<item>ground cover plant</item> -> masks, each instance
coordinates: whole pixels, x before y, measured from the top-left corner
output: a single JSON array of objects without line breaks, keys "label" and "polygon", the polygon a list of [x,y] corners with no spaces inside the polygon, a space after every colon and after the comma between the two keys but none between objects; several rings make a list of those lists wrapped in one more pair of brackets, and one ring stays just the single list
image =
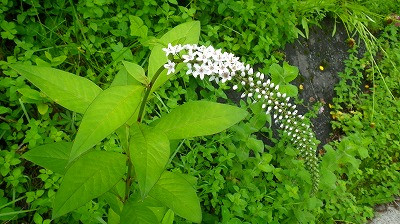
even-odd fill
[{"label": "ground cover plant", "polygon": [[[5,223],[143,223],[174,223],[198,222],[209,223],[364,223],[374,215],[373,205],[390,201],[399,194],[398,123],[399,10],[394,1],[342,1],[326,1],[322,4],[318,1],[162,1],[57,1],[4,1],[0,3],[0,65],[2,69],[0,77],[0,220]],[[297,69],[284,61],[283,46],[301,36],[308,37],[308,27],[319,23],[323,17],[331,17],[355,27],[366,27],[377,39],[378,48],[371,47],[364,58],[358,51],[358,44],[363,50],[363,40],[350,30],[349,35],[354,41],[345,70],[339,74],[341,80],[336,89],[336,97],[331,105],[335,140],[319,149],[315,158],[310,152],[304,160],[305,153],[282,122],[277,124],[277,120],[286,119],[282,109],[268,104],[271,99],[257,100],[264,90],[254,88],[262,75],[270,88],[264,89],[280,99],[285,106],[301,103],[296,97],[298,89],[288,82],[300,76]],[[246,71],[258,79],[235,80],[240,74],[223,83],[209,80],[211,72],[203,75],[208,78],[201,79],[201,63],[189,58],[188,49],[168,58],[162,48],[174,50],[177,44],[196,43],[199,36],[198,44],[241,56],[238,61],[252,65]],[[195,111],[187,119],[201,115],[206,106],[220,108],[213,110],[225,119],[211,123],[183,128],[180,135],[167,127],[180,121],[176,116]],[[92,171],[98,175],[82,186],[96,185],[85,199],[69,192],[73,187],[70,183],[81,184],[78,174],[83,178]],[[34,75],[42,74],[45,81],[56,75],[66,79],[56,86],[47,84]],[[318,157],[319,189],[313,193],[318,179],[307,162]],[[71,94],[58,94],[62,89],[74,89],[84,95],[82,99],[70,98]],[[308,112],[301,124],[313,126],[308,120],[318,115],[318,106],[315,111]],[[110,121],[104,119],[107,110],[115,114]],[[188,62],[196,74],[186,75]],[[57,158],[42,158],[47,153],[57,153]],[[145,158],[161,158],[160,160],[144,163]],[[142,200],[147,194],[159,200]],[[152,81],[160,69],[160,81]],[[148,93],[147,100],[138,103],[137,94],[141,100]],[[125,94],[131,100],[123,101],[120,96]],[[180,24],[186,28],[173,31]],[[241,91],[236,96],[230,89]],[[125,124],[132,121],[128,132]],[[87,141],[84,136],[97,136]],[[152,152],[160,153],[158,157],[152,157]],[[173,190],[173,194],[165,194],[165,190]],[[311,136],[312,143],[319,143]]]}]

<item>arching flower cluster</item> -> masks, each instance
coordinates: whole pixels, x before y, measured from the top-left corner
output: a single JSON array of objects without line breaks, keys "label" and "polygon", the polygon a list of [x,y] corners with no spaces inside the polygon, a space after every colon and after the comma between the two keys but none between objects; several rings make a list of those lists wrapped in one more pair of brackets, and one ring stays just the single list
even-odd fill
[{"label": "arching flower cluster", "polygon": [[220,49],[215,49],[211,46],[185,45],[174,45],[169,44],[168,47],[163,49],[170,60],[163,66],[168,70],[168,74],[175,72],[176,62],[181,61],[186,64],[187,68],[186,74],[203,79],[207,78],[210,81],[220,82],[224,83],[228,81],[233,82],[233,90],[244,90],[241,96],[243,98],[247,97],[253,99],[254,102],[262,102],[262,106],[267,114],[271,114],[275,122],[299,149],[301,158],[304,158],[306,166],[311,173],[314,183],[314,191],[318,186],[319,175],[318,164],[318,159],[315,154],[316,148],[315,139],[315,135],[309,125],[304,123],[304,116],[299,114],[295,104],[291,103],[290,98],[286,94],[279,91],[279,86],[272,82],[263,73],[255,72],[251,66],[240,62],[238,57],[230,53],[224,52]]}]

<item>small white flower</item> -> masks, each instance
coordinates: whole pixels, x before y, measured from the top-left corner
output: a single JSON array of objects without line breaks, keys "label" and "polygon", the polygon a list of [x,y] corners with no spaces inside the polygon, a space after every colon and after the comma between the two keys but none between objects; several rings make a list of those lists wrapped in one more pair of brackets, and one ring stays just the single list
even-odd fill
[{"label": "small white flower", "polygon": [[186,64],[188,69],[186,73],[188,75],[192,74],[193,73],[192,68],[192,64],[188,63]]},{"label": "small white flower", "polygon": [[182,58],[185,60],[182,62],[187,63],[194,60],[195,56],[195,54],[191,51],[189,51],[187,55],[183,55]]},{"label": "small white flower", "polygon": [[194,78],[195,77],[199,76],[202,81],[204,79],[204,75],[208,74],[209,72],[208,67],[204,64],[200,65],[198,64],[194,64],[195,70],[193,73]]},{"label": "small white flower", "polygon": [[253,74],[253,69],[251,68],[248,70],[248,74],[251,75]]},{"label": "small white flower", "polygon": [[170,43],[169,43],[167,48],[164,48],[161,50],[165,51],[167,57],[169,54],[175,55],[177,53],[176,50],[175,46],[171,46],[173,45]]},{"label": "small white flower", "polygon": [[209,57],[206,53],[196,52],[197,56],[196,60],[200,62],[205,62],[207,61]]},{"label": "small white flower", "polygon": [[167,75],[171,74],[169,73],[174,73],[175,71],[175,63],[169,60],[168,60],[167,64],[164,65],[164,69],[165,67],[168,71]]},{"label": "small white flower", "polygon": [[233,90],[237,90],[239,88],[237,87],[239,86],[235,85],[231,88],[233,88]]},{"label": "small white flower", "polygon": [[221,82],[222,80],[222,83],[226,82],[226,81],[231,79],[231,75],[230,77],[231,74],[227,68],[223,69],[225,70],[220,71],[220,77],[222,78]]}]

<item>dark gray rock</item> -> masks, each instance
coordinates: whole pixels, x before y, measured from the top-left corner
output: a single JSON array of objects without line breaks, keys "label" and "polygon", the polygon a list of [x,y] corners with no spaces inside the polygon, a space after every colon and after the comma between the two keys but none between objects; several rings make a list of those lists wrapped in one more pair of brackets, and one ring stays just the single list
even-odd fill
[{"label": "dark gray rock", "polygon": [[[317,137],[321,142],[320,147],[329,142],[332,130],[330,122],[331,118],[329,105],[335,95],[334,88],[339,81],[337,73],[343,71],[345,67],[344,60],[348,59],[348,52],[349,47],[346,41],[348,38],[345,28],[341,23],[336,23],[336,33],[332,38],[332,32],[334,28],[334,20],[327,19],[321,22],[321,27],[314,26],[310,28],[309,39],[300,38],[291,44],[285,46],[286,59],[290,64],[298,67],[301,75],[292,83],[296,86],[303,85],[304,89],[299,92],[299,98],[303,99],[304,104],[299,106],[299,111],[304,114],[310,109],[314,103],[318,101],[322,103],[322,109],[321,107],[317,118],[312,119],[313,127]],[[319,69],[322,65],[323,70]]]}]

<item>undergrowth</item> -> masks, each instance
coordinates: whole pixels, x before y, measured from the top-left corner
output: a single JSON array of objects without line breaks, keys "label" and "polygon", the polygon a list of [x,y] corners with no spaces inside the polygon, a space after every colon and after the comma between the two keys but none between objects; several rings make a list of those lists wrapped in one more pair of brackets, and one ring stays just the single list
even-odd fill
[{"label": "undergrowth", "polygon": [[[300,2],[294,0],[286,1],[267,0],[262,2],[226,0],[220,1],[141,1],[81,0],[9,1],[0,2],[0,173],[0,220],[5,223],[28,223],[45,224],[50,223],[52,201],[61,181],[61,176],[48,170],[40,168],[20,158],[23,153],[41,144],[73,139],[82,116],[52,103],[49,98],[9,69],[6,63],[30,61],[35,64],[56,67],[90,79],[103,87],[109,86],[124,60],[147,66],[146,58],[159,37],[173,26],[190,20],[200,20],[201,26],[200,43],[233,52],[249,64],[261,63],[260,71],[267,73],[269,66],[284,59],[283,47],[301,35],[307,36],[305,28],[319,22],[322,17],[311,10],[299,13]],[[387,25],[384,18],[400,10],[392,7],[394,1],[387,0],[378,5],[373,1],[342,1],[362,4],[378,16],[375,23],[368,23],[380,37],[376,40],[386,53],[378,49],[375,58],[382,76],[378,74],[368,55],[358,59],[357,47],[350,49],[345,71],[339,73],[341,80],[335,89],[336,95],[332,105],[333,129],[338,139],[324,146],[321,151],[321,191],[314,196],[308,195],[312,185],[310,176],[304,167],[304,161],[297,158],[297,150],[286,137],[278,138],[271,129],[271,122],[258,104],[249,106],[252,116],[223,133],[209,137],[196,138],[196,141],[179,141],[171,143],[178,146],[177,155],[168,168],[173,171],[191,174],[198,178],[197,191],[201,201],[205,223],[364,223],[374,216],[373,205],[390,202],[400,193],[399,134],[399,112],[400,80],[398,71],[400,64],[399,27],[394,23]],[[169,81],[153,96],[158,99],[149,104],[147,113],[152,117],[165,113],[186,101],[201,99],[230,102],[227,86],[217,87],[207,82],[182,75]],[[71,214],[60,219],[60,223],[105,223],[109,206],[102,197],[87,204]],[[103,141],[102,150],[117,151],[121,144],[113,134]]]}]

